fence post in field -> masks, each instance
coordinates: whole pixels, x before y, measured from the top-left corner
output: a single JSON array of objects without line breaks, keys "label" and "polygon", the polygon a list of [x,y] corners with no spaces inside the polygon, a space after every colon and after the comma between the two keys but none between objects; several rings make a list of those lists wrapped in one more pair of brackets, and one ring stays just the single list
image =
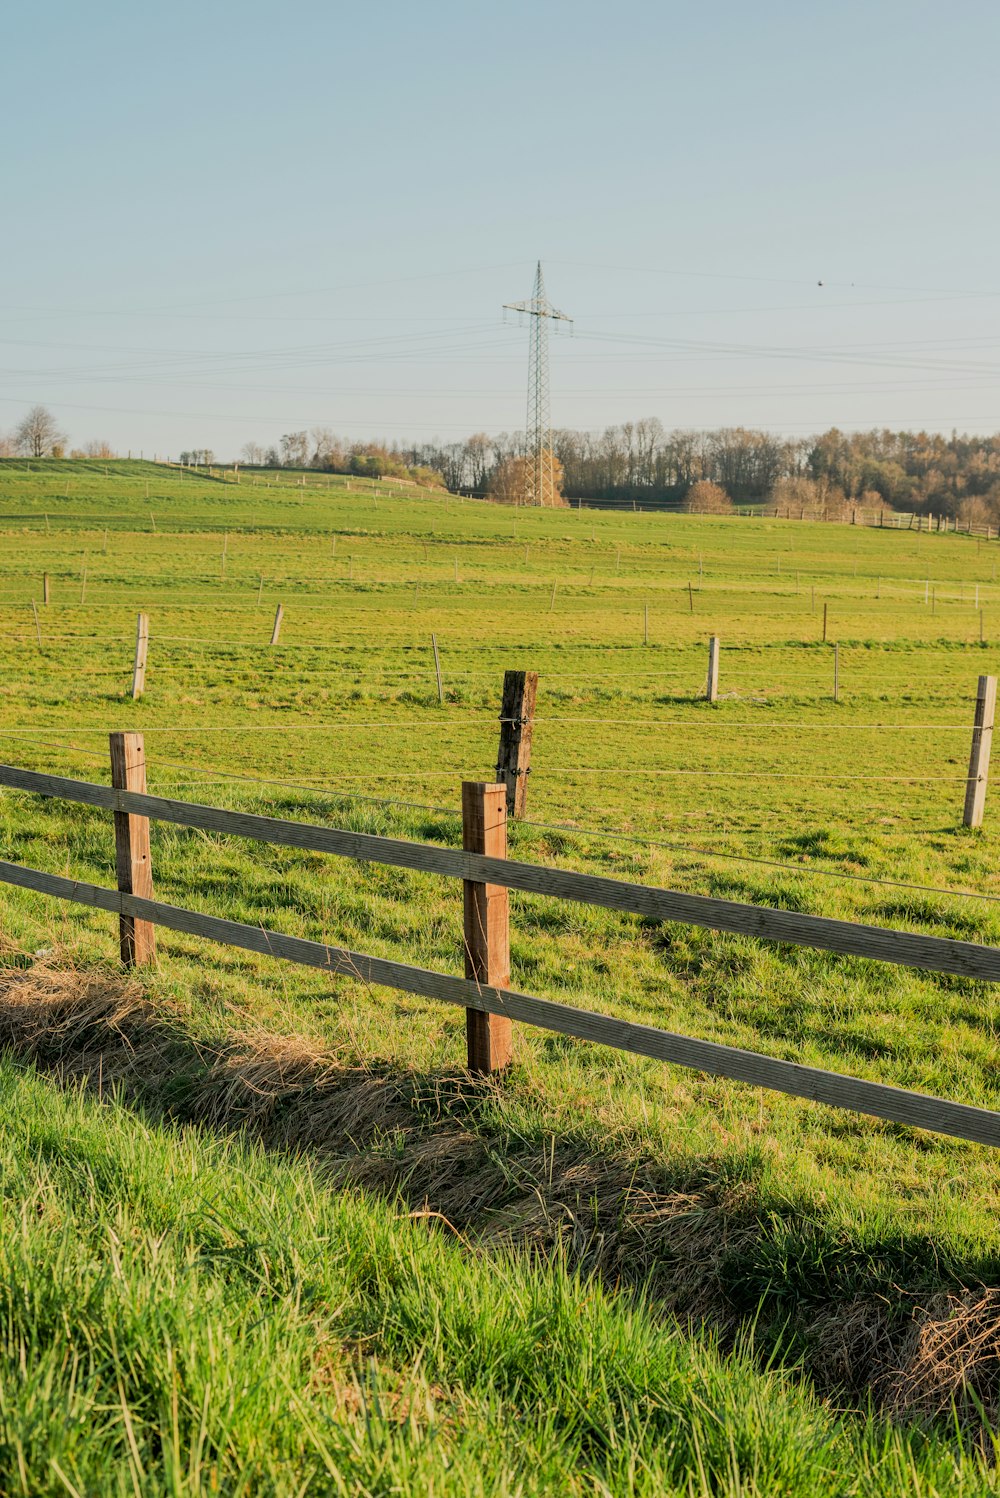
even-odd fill
[{"label": "fence post in field", "polygon": [[283,616],[283,604],[279,603],[276,609],[270,642],[271,646],[275,645],[279,642],[281,627]]},{"label": "fence post in field", "polygon": [[835,702],[839,702],[839,643],[834,642],[834,684],[833,697]]},{"label": "fence post in field", "polygon": [[137,617],[137,626],[133,678],[131,695],[134,701],[143,695],[148,652],[149,630],[149,615],[140,612]]},{"label": "fence post in field", "polygon": [[495,779],[505,787],[507,816],[515,818],[524,817],[538,679],[537,672],[505,671],[500,721],[500,735]]},{"label": "fence post in field", "polygon": [[[148,818],[118,811],[114,814],[117,884],[120,893],[152,899],[153,891]],[[110,747],[112,784],[115,789],[146,794],[146,774],[143,736],[138,733],[110,733]],[[155,961],[154,924],[123,913],[119,918],[120,959],[126,967],[149,965]]]},{"label": "fence post in field", "polygon": [[719,662],[719,637],[711,636],[709,643],[709,661],[706,697],[709,702],[714,704],[717,700],[718,688]]},{"label": "fence post in field", "polygon": [[[505,887],[467,880],[463,882],[464,909],[465,977],[489,989],[509,987],[509,894]],[[506,786],[499,784],[464,782],[462,788],[463,849],[499,859],[507,856]],[[512,1028],[510,1019],[471,1008],[467,1009],[467,1062],[470,1073],[489,1074],[509,1066],[512,1055]]]},{"label": "fence post in field", "polygon": [[824,602],[823,609],[823,642],[826,643],[827,639],[828,617],[828,606],[826,602]]},{"label": "fence post in field", "polygon": [[980,675],[978,685],[969,768],[964,807],[963,824],[968,827],[977,827],[982,824],[986,798],[997,687],[997,677],[988,675]]},{"label": "fence post in field", "polygon": [[43,574],[43,605],[47,607],[50,603],[50,580],[47,572]]},{"label": "fence post in field", "polygon": [[439,704],[444,703],[443,686],[439,654],[438,646],[436,638],[436,634],[432,633],[431,638],[435,669],[438,698]]}]

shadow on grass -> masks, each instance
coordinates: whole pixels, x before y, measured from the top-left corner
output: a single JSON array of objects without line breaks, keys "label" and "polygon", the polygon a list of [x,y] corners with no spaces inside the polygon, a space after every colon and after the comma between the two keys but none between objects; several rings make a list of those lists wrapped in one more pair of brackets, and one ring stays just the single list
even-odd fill
[{"label": "shadow on grass", "polygon": [[636,1153],[595,1151],[592,1138],[564,1133],[559,1139],[510,1123],[500,1083],[455,1070],[430,1074],[384,1065],[349,1065],[299,1037],[264,1033],[197,1040],[168,1006],[152,1002],[140,983],[113,972],[29,965],[11,953],[0,967],[0,1049],[59,1080],[117,1100],[158,1121],[251,1138],[267,1149],[311,1156],[331,1186],[374,1193],[479,1252],[506,1246],[543,1258],[558,1251],[581,1272],[621,1291],[641,1291],[651,1304],[716,1332],[725,1346],[749,1330],[762,1355],[798,1364],[822,1394],[877,1404],[900,1419],[947,1417],[954,1403],[969,1429],[993,1423],[1000,1410],[1000,1290],[986,1288],[1000,1276],[998,1257],[951,1261],[930,1237],[888,1229],[884,1241],[853,1243],[815,1207],[768,1199],[759,1186],[759,1158],[676,1157],[671,1166]]}]

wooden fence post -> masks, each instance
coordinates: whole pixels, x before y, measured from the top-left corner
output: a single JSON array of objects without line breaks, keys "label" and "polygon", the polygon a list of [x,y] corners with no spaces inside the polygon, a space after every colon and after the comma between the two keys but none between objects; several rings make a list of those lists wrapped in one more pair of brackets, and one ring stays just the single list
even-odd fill
[{"label": "wooden fence post", "polygon": [[827,639],[828,617],[828,606],[826,602],[824,602],[823,609],[823,642],[826,643]]},{"label": "wooden fence post", "polygon": [[279,642],[281,626],[283,618],[283,604],[279,603],[276,609],[270,642],[271,646],[275,645]]},{"label": "wooden fence post", "polygon": [[438,646],[436,638],[436,634],[432,633],[431,638],[435,668],[438,699],[440,705],[444,702],[442,678]]},{"label": "wooden fence post", "polygon": [[47,607],[50,603],[50,580],[47,572],[43,574],[43,605]]},{"label": "wooden fence post", "polygon": [[709,643],[709,659],[707,689],[706,695],[709,702],[714,704],[717,700],[718,688],[719,662],[719,637],[711,636]]},{"label": "wooden fence post", "polygon": [[980,675],[978,685],[970,759],[962,824],[968,827],[977,827],[982,825],[986,797],[997,686],[997,677],[988,675]]},{"label": "wooden fence post", "polygon": [[[468,880],[463,883],[464,905],[465,975],[469,979],[489,988],[508,988],[510,980],[509,941],[509,894],[505,887]],[[497,858],[507,857],[506,790],[505,785],[464,782],[462,788],[463,849]],[[509,1066],[512,1054],[512,1028],[510,1019],[471,1008],[467,1009],[467,1062],[470,1073],[488,1074]]]},{"label": "wooden fence post", "polygon": [[[153,892],[148,818],[116,811],[114,817],[118,892],[151,899]],[[143,735],[135,733],[110,733],[110,744],[112,784],[116,789],[146,794],[146,775]],[[153,923],[122,914],[119,918],[120,959],[126,967],[147,965],[155,962],[155,936]]]},{"label": "wooden fence post", "polygon": [[137,617],[137,627],[132,690],[131,694],[134,701],[143,695],[148,652],[149,630],[149,615],[140,612]]},{"label": "wooden fence post", "polygon": [[506,793],[506,808],[508,817],[519,818],[524,816],[538,678],[537,672],[505,671],[500,721],[500,736],[495,780],[504,785]]},{"label": "wooden fence post", "polygon": [[835,702],[839,702],[839,643],[834,642],[834,683],[833,698]]}]

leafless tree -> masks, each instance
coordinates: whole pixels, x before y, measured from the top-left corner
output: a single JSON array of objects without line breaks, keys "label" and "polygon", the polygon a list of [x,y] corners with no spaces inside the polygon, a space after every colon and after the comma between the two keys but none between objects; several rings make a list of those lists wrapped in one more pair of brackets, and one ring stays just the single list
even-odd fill
[{"label": "leafless tree", "polygon": [[51,412],[43,405],[35,405],[15,429],[15,438],[19,452],[23,455],[37,458],[60,455],[67,439]]},{"label": "leafless tree", "polygon": [[732,513],[734,508],[733,503],[725,489],[712,481],[703,479],[692,485],[684,498],[684,508],[688,513],[707,514],[721,514]]},{"label": "leafless tree", "polygon": [[306,430],[284,434],[281,438],[281,457],[282,465],[291,468],[301,468],[307,466],[309,458],[309,436]]}]

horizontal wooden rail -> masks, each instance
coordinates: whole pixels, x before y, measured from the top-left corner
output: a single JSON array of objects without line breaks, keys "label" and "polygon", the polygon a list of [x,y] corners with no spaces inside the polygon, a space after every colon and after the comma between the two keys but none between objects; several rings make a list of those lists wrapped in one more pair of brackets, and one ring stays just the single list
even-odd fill
[{"label": "horizontal wooden rail", "polygon": [[659,921],[673,921],[763,940],[801,946],[990,982],[1000,981],[1000,948],[956,939],[932,936],[648,886],[404,840],[311,825],[142,794],[0,765],[0,785],[199,829],[445,876],[500,885],[525,892],[613,909]]},{"label": "horizontal wooden rail", "polygon": [[549,1001],[504,988],[489,988],[469,980],[292,936],[0,861],[0,882],[167,927],[176,931],[320,969],[334,976],[347,977],[502,1016],[526,1024],[821,1103],[995,1147],[1000,1146],[1000,1113],[683,1035]]}]

